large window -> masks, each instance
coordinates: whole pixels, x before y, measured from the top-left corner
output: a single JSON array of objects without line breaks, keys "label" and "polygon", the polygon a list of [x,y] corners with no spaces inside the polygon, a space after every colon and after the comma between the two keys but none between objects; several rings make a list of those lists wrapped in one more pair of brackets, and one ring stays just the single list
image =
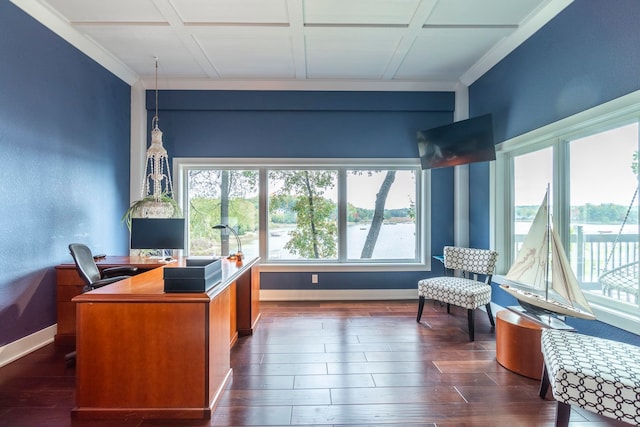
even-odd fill
[{"label": "large window", "polygon": [[238,233],[246,257],[261,256],[263,264],[280,265],[288,264],[333,265],[424,265],[429,253],[423,242],[428,241],[428,230],[422,219],[426,214],[423,180],[428,179],[413,159],[380,162],[346,161],[318,162],[263,160],[246,162],[241,159],[178,159],[178,188],[188,221],[189,236],[188,255],[225,255],[236,250],[236,238],[225,235],[225,231],[211,228],[217,224],[227,224]]},{"label": "large window", "polygon": [[496,241],[498,250],[505,254],[500,273],[504,273],[515,257],[519,242],[526,231],[549,183],[551,191],[550,211],[576,276],[598,319],[634,332],[640,332],[640,279],[638,273],[640,258],[640,245],[638,201],[638,157],[640,124],[640,107],[629,108],[633,103],[628,100],[599,107],[586,115],[565,120],[498,145],[497,181],[505,184],[498,186],[497,197],[496,224],[503,223],[507,230]]}]

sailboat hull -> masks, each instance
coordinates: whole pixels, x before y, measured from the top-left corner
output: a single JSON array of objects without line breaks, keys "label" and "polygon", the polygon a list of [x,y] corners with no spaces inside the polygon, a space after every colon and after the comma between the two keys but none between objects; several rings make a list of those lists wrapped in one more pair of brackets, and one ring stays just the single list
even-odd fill
[{"label": "sailboat hull", "polygon": [[555,300],[550,300],[546,299],[540,295],[520,289],[515,288],[507,285],[500,285],[501,288],[509,294],[516,298],[520,302],[525,304],[522,305],[530,305],[552,313],[567,316],[589,320],[593,320],[596,318],[593,314],[565,304]]},{"label": "sailboat hull", "polygon": [[508,306],[506,308],[511,311],[534,322],[538,323],[546,328],[570,331],[575,331],[576,329],[564,322],[565,316],[560,316],[555,313],[551,313],[545,310],[540,309],[519,301],[520,305]]}]

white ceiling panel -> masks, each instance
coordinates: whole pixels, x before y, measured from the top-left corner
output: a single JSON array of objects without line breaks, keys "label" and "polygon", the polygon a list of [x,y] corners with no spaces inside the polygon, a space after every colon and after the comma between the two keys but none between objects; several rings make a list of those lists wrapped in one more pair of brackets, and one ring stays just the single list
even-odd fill
[{"label": "white ceiling panel", "polygon": [[159,64],[159,80],[164,88],[207,88],[224,88],[225,82],[237,89],[240,80],[243,88],[290,87],[294,90],[320,87],[324,90],[348,90],[351,86],[363,90],[393,90],[410,87],[414,90],[453,90],[461,83],[469,85],[570,4],[574,0],[10,0],[16,5],[131,85],[140,79],[146,87],[154,86],[155,56]]},{"label": "white ceiling panel", "polygon": [[185,23],[287,23],[289,19],[286,0],[170,0],[171,4]]},{"label": "white ceiling panel", "polygon": [[384,37],[369,37],[365,38],[341,37],[335,35],[331,37],[307,37],[306,43],[307,53],[307,77],[311,79],[323,78],[332,79],[348,77],[354,79],[380,79],[384,73],[391,57],[398,43],[398,39],[391,39]]},{"label": "white ceiling panel", "polygon": [[159,68],[164,76],[178,76],[192,78],[200,78],[208,76],[203,69],[193,57],[180,38],[175,37],[174,32],[167,26],[161,27],[129,26],[122,28],[115,28],[107,26],[90,27],[86,33],[101,46],[113,53],[138,74],[142,76],[152,76],[155,72],[155,58],[158,58]]},{"label": "white ceiling panel", "polygon": [[498,0],[447,0],[445,1],[439,1],[434,8],[426,23],[429,25],[466,25],[470,26],[493,25],[520,25],[527,16],[538,9],[542,4],[546,3],[545,0],[514,0],[510,1]]},{"label": "white ceiling panel", "polygon": [[164,17],[156,7],[153,0],[112,0],[98,1],[76,0],[43,0],[42,3],[46,4],[70,22],[120,22],[124,23],[131,22],[161,22],[165,21]]},{"label": "white ceiling panel", "polygon": [[431,75],[442,78],[451,75],[460,75],[472,66],[487,51],[501,39],[511,33],[510,29],[494,28],[468,29],[462,30],[447,28],[431,28],[423,30],[410,48],[396,74],[395,79],[415,79],[422,75]]},{"label": "white ceiling panel", "polygon": [[304,24],[344,24],[377,25],[391,24],[400,25],[408,25],[421,0],[353,0],[349,1],[339,0],[304,0]]},{"label": "white ceiling panel", "polygon": [[293,64],[291,42],[289,38],[284,36],[265,35],[257,38],[251,35],[237,36],[231,37],[199,37],[198,41],[220,76],[222,78],[235,78],[244,79],[251,78],[290,79],[295,77]]}]

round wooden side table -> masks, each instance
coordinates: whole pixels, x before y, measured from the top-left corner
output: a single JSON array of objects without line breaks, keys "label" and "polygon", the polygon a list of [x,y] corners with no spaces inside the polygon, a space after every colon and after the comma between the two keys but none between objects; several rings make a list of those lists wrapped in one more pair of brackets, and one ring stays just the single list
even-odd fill
[{"label": "round wooden side table", "polygon": [[544,326],[505,308],[497,312],[496,317],[496,359],[500,365],[511,371],[529,378],[540,380],[544,361],[541,351],[541,332]]}]

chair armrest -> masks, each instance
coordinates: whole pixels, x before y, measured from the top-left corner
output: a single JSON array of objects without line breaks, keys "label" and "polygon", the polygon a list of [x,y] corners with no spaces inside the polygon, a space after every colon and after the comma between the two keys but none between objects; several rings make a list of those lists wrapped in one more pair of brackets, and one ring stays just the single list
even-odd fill
[{"label": "chair armrest", "polygon": [[85,287],[82,292],[84,292],[99,288],[112,283],[122,280],[130,278],[132,276],[115,276],[113,277],[105,278],[94,282],[90,285]]},{"label": "chair armrest", "polygon": [[106,268],[102,270],[102,278],[108,278],[118,276],[132,276],[138,271],[138,267],[132,266],[120,266],[114,267]]}]

